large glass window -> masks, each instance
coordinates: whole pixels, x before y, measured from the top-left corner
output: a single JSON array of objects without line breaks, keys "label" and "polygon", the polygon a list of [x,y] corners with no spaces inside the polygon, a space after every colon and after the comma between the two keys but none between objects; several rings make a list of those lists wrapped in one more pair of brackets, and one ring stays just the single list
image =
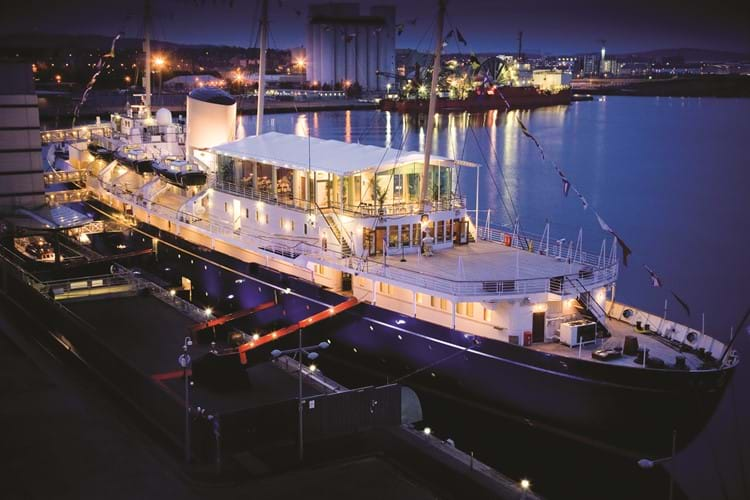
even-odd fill
[{"label": "large glass window", "polygon": [[443,220],[439,220],[437,223],[437,232],[435,238],[436,243],[440,243],[444,242],[444,228],[445,224]]},{"label": "large glass window", "polygon": [[419,173],[407,173],[408,188],[409,198],[413,200],[419,197]]},{"label": "large glass window", "polygon": [[400,174],[394,174],[393,179],[393,196],[395,200],[401,200],[403,197],[403,176]]},{"label": "large glass window", "polygon": [[218,160],[218,168],[220,179],[225,182],[234,182],[234,162],[232,158],[224,155],[219,155]]},{"label": "large glass window", "polygon": [[410,244],[410,225],[406,224],[401,226],[401,246],[404,247],[408,247]]},{"label": "large glass window", "polygon": [[388,246],[391,247],[397,247],[398,245],[398,239],[399,233],[398,231],[399,227],[395,225],[393,226],[389,226],[388,239]]},{"label": "large glass window", "polygon": [[421,223],[417,223],[412,225],[412,245],[415,246],[419,246],[421,241]]},{"label": "large glass window", "polygon": [[272,181],[272,166],[265,164],[258,164],[258,176],[256,189],[262,192],[272,192],[272,187],[271,185]]}]

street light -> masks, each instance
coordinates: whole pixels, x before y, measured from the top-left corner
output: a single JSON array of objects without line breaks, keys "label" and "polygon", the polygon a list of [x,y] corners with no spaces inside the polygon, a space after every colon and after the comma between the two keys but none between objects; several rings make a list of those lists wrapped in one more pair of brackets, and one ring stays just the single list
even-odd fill
[{"label": "street light", "polygon": [[530,481],[525,478],[520,481],[520,486],[522,490],[522,495],[521,499],[526,498],[527,494],[527,493],[530,489],[531,485]]},{"label": "street light", "polygon": [[189,393],[190,383],[187,372],[191,364],[191,358],[188,351],[192,344],[192,338],[186,335],[182,348],[182,352],[178,358],[178,364],[183,368],[184,388],[185,414],[185,459],[186,463],[190,463],[190,402]]},{"label": "street light", "polygon": [[[315,350],[324,350],[330,347],[330,343],[325,341],[318,343],[320,344],[302,347],[302,329],[298,329],[298,347],[294,349],[283,350],[275,349],[271,351],[272,358],[278,358],[283,355],[292,353],[296,355],[299,354],[298,365],[298,453],[299,461],[302,462],[304,457],[303,434],[303,410],[302,387],[302,355],[304,354],[308,359],[312,361],[318,358],[319,354]],[[310,364],[310,371],[313,372],[318,369],[314,364]]]},{"label": "street light", "polygon": [[154,66],[157,68],[159,76],[159,95],[161,95],[162,91],[162,69],[165,64],[166,64],[166,60],[162,57],[157,55],[154,59]]}]

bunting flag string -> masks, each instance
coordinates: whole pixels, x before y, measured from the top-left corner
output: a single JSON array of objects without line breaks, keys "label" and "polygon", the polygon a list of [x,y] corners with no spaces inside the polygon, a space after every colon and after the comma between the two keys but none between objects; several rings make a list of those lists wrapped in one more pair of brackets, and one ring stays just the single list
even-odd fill
[{"label": "bunting flag string", "polygon": [[[653,287],[657,287],[659,288],[663,287],[663,281],[651,268],[644,264],[644,268],[648,273],[650,277]],[[686,301],[679,297],[674,291],[675,290],[670,289],[671,294],[684,309],[689,317],[691,315],[691,311]]]},{"label": "bunting flag string", "polygon": [[686,312],[689,317],[691,313],[691,312],[689,307],[687,303],[677,295],[674,291],[670,290],[670,291],[673,296],[684,309]]},{"label": "bunting flag string", "polygon": [[612,235],[615,239],[618,244],[621,248],[623,255],[623,263],[627,268],[628,262],[628,257],[632,252],[628,245],[621,239],[618,235],[602,218],[594,209],[594,213],[600,226],[602,230]]},{"label": "bunting flag string", "polygon": [[467,42],[459,30],[456,27],[456,34],[458,42],[462,43],[465,46],[467,46]]},{"label": "bunting flag string", "polygon": [[115,58],[115,50],[116,44],[122,35],[122,33],[118,33],[112,40],[110,50],[105,54],[101,55],[95,66],[96,71],[95,72],[88,83],[83,93],[80,101],[76,106],[74,110],[72,126],[75,127],[75,123],[79,115],[80,109],[86,102],[89,94],[93,88],[98,78],[105,67],[105,59]]},{"label": "bunting flag string", "polygon": [[656,274],[653,270],[646,265],[644,265],[645,270],[648,272],[652,281],[652,286],[655,287],[662,287],[662,282],[661,280]]}]

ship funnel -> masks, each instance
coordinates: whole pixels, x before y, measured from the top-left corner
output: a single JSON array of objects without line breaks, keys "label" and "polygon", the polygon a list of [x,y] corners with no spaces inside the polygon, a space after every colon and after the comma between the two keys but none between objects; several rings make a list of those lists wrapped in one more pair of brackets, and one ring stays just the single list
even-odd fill
[{"label": "ship funnel", "polygon": [[189,93],[187,100],[186,151],[188,159],[192,159],[193,150],[208,148],[235,140],[236,120],[236,100],[223,90],[212,88],[198,88]]}]

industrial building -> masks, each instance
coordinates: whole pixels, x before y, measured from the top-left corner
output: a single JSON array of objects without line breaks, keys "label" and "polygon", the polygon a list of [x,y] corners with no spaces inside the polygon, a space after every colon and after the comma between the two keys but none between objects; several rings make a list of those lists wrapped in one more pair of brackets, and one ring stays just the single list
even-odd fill
[{"label": "industrial building", "polygon": [[44,204],[44,188],[39,127],[38,99],[34,87],[31,64],[15,63],[1,63],[0,71],[4,78],[0,84],[0,210],[7,211],[20,207],[33,208]]},{"label": "industrial building", "polygon": [[307,26],[307,57],[306,78],[313,85],[339,85],[343,88],[356,82],[365,90],[378,91],[385,90],[388,83],[394,84],[393,75],[395,71],[395,6],[385,5],[371,7],[368,15],[361,15],[359,3],[329,3],[309,6],[309,22]]}]

